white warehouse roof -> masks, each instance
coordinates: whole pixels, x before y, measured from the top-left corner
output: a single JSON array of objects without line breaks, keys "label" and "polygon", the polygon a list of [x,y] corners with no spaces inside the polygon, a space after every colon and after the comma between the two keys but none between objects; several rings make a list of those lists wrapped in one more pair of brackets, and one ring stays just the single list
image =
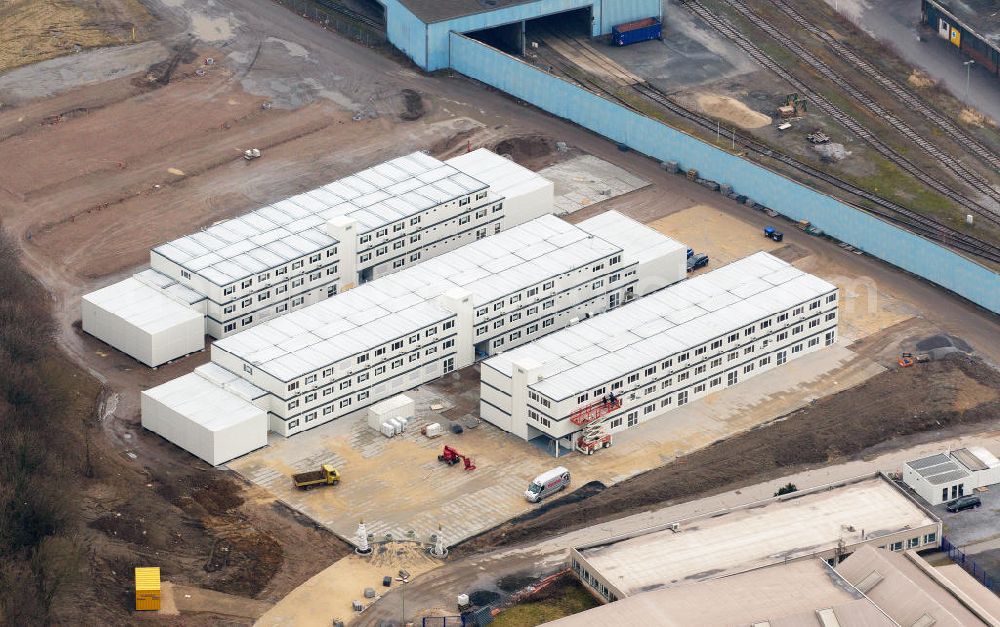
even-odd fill
[{"label": "white warehouse roof", "polygon": [[686,280],[628,304],[489,359],[486,364],[507,376],[511,375],[513,361],[529,360],[542,364],[544,378],[530,387],[555,400],[565,399],[707,341],[784,309],[834,290],[835,286],[764,252],[760,252],[702,275]]},{"label": "white warehouse roof", "polygon": [[261,410],[236,394],[221,387],[203,376],[198,371],[184,375],[142,393],[181,414],[192,423],[211,432],[223,431],[254,418],[260,414]]},{"label": "white warehouse roof", "polygon": [[337,242],[326,233],[325,224],[330,218],[347,215],[359,221],[359,233],[368,232],[435,206],[484,189],[487,185],[452,166],[419,151],[356,173],[318,188],[274,203],[239,217],[220,222],[200,232],[174,240],[155,248],[154,252],[218,285],[226,285],[332,245]]},{"label": "white warehouse roof", "polygon": [[673,250],[686,250],[687,246],[666,236],[652,228],[634,220],[623,220],[622,215],[615,211],[609,211],[594,216],[579,223],[579,227],[622,248],[628,257],[641,264],[660,259]]},{"label": "white warehouse roof", "polygon": [[516,196],[553,185],[552,183],[538,174],[504,157],[485,149],[481,148],[474,151],[449,159],[447,163],[476,179],[488,184],[494,193],[505,198]]},{"label": "white warehouse roof", "polygon": [[203,315],[163,294],[158,290],[132,277],[82,296],[82,299],[119,318],[130,325],[150,335],[154,335],[166,331],[193,320],[203,321]]},{"label": "white warehouse roof", "polygon": [[[294,379],[448,318],[453,315],[434,302],[438,297],[456,287],[471,293],[477,306],[536,285],[552,277],[611,255],[619,248],[554,216],[547,215],[375,280],[323,301],[217,341],[214,346],[256,366],[261,370],[283,381]],[[619,215],[618,219],[624,222],[632,220]]]}]

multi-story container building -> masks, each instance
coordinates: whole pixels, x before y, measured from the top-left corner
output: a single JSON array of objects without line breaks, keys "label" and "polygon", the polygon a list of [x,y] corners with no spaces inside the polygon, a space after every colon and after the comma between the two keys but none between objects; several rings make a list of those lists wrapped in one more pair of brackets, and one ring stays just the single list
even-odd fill
[{"label": "multi-story container building", "polygon": [[[152,312],[165,306],[167,298],[176,301],[176,288],[183,288],[186,306],[205,315],[204,332],[192,337],[191,325],[161,330],[161,336],[182,335],[185,341],[160,341],[160,345],[203,346],[202,335],[221,338],[324,299],[345,289],[401,269],[552,211],[552,184],[532,172],[482,148],[444,163],[420,152],[404,156],[212,226],[200,232],[168,242],[151,250],[151,269],[133,277],[162,294],[144,299]],[[94,324],[92,320],[125,320],[115,312],[104,312],[99,304],[116,301],[84,298],[84,330],[127,352],[133,347],[119,339],[130,334],[131,329]],[[190,299],[191,291],[201,298]]]},{"label": "multi-story container building", "polygon": [[[546,216],[349,290],[329,299],[215,342],[212,347],[212,363],[234,374],[261,391],[251,403],[267,412],[270,430],[286,436],[327,422],[501,351],[528,342],[571,323],[611,309],[631,298],[681,279],[686,274],[686,247],[613,211],[575,226],[553,216]],[[595,232],[607,228],[621,234],[634,233],[625,246],[609,242]],[[143,417],[154,412],[154,390],[144,394]]]},{"label": "multi-story container building", "polygon": [[763,251],[668,288],[657,293],[485,361],[482,366],[481,417],[527,440],[542,437],[589,452],[611,443],[611,435],[765,371],[836,341],[838,291],[834,285],[801,271]]}]

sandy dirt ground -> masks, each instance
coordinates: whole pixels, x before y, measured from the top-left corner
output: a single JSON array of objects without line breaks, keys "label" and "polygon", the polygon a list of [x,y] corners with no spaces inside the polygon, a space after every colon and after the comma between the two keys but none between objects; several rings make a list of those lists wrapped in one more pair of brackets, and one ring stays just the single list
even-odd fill
[{"label": "sandy dirt ground", "polygon": [[[260,617],[256,625],[260,627],[277,627],[287,625],[314,627],[327,627],[335,620],[349,621],[357,614],[351,605],[358,600],[366,607],[377,602],[385,592],[407,585],[399,576],[400,571],[405,571],[411,579],[439,567],[443,562],[428,555],[426,546],[407,542],[376,543],[369,556],[350,555],[341,559],[309,580]],[[377,596],[373,599],[365,598],[365,588],[373,588]],[[387,576],[392,578],[390,589],[383,586],[383,580]],[[400,607],[400,613],[406,610]]]},{"label": "sandy dirt ground", "polygon": [[697,94],[694,99],[698,109],[704,113],[742,129],[751,129],[760,128],[770,125],[772,120],[769,116],[755,111],[742,102],[734,98],[715,94]]},{"label": "sandy dirt ground", "polygon": [[[696,206],[711,206],[757,232],[768,219],[681,178],[669,175],[640,154],[619,152],[614,144],[456,76],[424,76],[390,54],[369,50],[333,34],[277,5],[249,0],[144,0],[152,18],[146,43],[81,52],[0,74],[0,217],[23,247],[25,265],[49,289],[64,351],[109,388],[100,411],[101,453],[110,461],[107,481],[82,497],[85,535],[95,548],[94,596],[86,596],[92,614],[113,622],[127,622],[129,567],[156,561],[176,587],[207,588],[271,604],[340,558],[348,549],[331,534],[275,502],[274,493],[210,468],[138,426],[138,392],[190,371],[208,358],[203,352],[156,370],[148,369],[78,331],[80,295],[135,271],[147,259],[148,247],[406,152],[423,148],[443,158],[479,146],[493,147],[536,169],[559,160],[537,146],[564,140],[575,151],[596,155],[651,184],[608,202],[586,207],[571,216],[574,221],[612,207],[647,223]],[[992,363],[1000,363],[997,318],[868,257],[858,257],[786,227],[786,236],[787,254],[814,268],[835,267],[846,277],[864,277],[915,319],[865,337],[854,351],[875,363],[885,361],[906,339],[943,331],[961,337]],[[408,109],[404,89],[420,94],[424,113],[417,121],[400,119]],[[218,616],[182,613],[178,620],[190,625],[218,622]],[[261,147],[264,158],[247,164],[239,155],[244,148]]]}]

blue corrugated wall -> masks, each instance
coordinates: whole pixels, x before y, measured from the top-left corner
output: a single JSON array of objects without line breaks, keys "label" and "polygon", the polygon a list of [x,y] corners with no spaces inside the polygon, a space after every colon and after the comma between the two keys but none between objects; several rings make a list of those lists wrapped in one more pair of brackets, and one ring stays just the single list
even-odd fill
[{"label": "blue corrugated wall", "polygon": [[459,72],[513,95],[540,108],[660,160],[676,160],[686,168],[696,168],[703,177],[733,186],[736,191],[796,220],[807,220],[830,235],[905,270],[946,288],[993,312],[1000,312],[1000,275],[945,248],[751,162],[731,154],[537,69],[501,52],[461,35],[451,34],[451,66]]},{"label": "blue corrugated wall", "polygon": [[381,0],[386,8],[387,32],[389,41],[406,54],[425,70],[431,71],[449,67],[449,35],[453,32],[465,33],[581,8],[592,6],[593,17],[592,36],[610,33],[611,27],[620,23],[652,16],[659,16],[661,12],[660,0],[540,0],[536,2],[517,5],[436,23],[425,24],[397,0]]}]

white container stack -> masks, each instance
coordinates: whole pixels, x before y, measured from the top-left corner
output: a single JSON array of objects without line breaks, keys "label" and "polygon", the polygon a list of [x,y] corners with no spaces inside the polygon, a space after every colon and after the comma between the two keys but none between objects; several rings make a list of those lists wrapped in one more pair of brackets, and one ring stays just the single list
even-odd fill
[{"label": "white container stack", "polygon": [[398,395],[373,405],[368,408],[368,423],[371,428],[377,431],[382,431],[382,425],[395,418],[401,417],[407,420],[412,419],[415,415],[415,402],[410,398],[404,395]]}]

